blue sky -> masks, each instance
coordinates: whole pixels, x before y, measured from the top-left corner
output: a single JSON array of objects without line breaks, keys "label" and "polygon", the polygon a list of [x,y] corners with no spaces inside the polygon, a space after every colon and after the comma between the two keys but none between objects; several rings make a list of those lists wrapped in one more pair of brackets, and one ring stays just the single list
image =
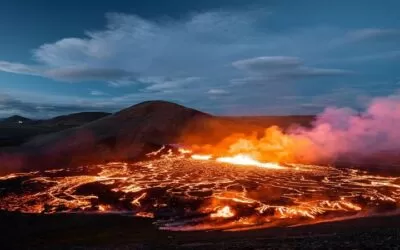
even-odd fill
[{"label": "blue sky", "polygon": [[235,115],[284,114],[315,114],[329,106],[348,107],[361,110],[370,99],[377,96],[396,95],[400,84],[400,2],[395,0],[377,1],[243,1],[228,0],[186,1],[171,0],[127,1],[43,1],[4,0],[0,12],[0,117],[18,114],[33,117],[46,117],[73,112],[102,110],[112,112],[146,100],[168,100],[216,114]]}]

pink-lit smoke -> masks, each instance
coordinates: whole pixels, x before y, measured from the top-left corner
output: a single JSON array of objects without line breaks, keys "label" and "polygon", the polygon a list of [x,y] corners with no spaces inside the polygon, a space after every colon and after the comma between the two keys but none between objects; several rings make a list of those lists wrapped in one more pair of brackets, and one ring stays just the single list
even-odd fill
[{"label": "pink-lit smoke", "polygon": [[339,159],[343,157],[353,160],[377,159],[394,161],[400,151],[400,99],[393,97],[386,98],[377,98],[373,100],[365,111],[361,113],[345,108],[327,108],[324,112],[317,116],[315,123],[311,129],[301,128],[291,129],[290,134],[294,136],[309,138],[314,146],[313,152],[317,154],[317,158],[329,160]]},{"label": "pink-lit smoke", "polygon": [[399,150],[400,152],[400,99],[390,98],[378,98],[373,100],[365,111],[360,113],[348,108],[328,108],[317,116],[311,128],[301,127],[292,127],[286,133],[276,126],[267,128],[261,138],[255,134],[246,136],[238,134],[232,135],[226,138],[217,145],[211,148],[211,154],[228,154],[232,155],[245,154],[257,160],[272,162],[332,163],[359,163],[363,164],[392,163],[400,163]]}]

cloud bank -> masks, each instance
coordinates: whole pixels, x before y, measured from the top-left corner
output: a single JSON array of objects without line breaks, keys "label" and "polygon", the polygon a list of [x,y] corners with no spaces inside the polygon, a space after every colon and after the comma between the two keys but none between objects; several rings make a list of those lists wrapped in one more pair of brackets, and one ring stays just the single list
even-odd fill
[{"label": "cloud bank", "polygon": [[[33,64],[27,64],[16,62],[0,61],[0,71],[11,73],[43,77],[60,82],[74,83],[77,89],[87,82],[97,82],[108,87],[118,87],[122,89],[119,95],[106,96],[95,93],[88,93],[91,97],[97,96],[101,103],[112,102],[119,107],[148,99],[164,99],[181,103],[216,113],[283,113],[304,112],[306,105],[298,102],[312,99],[315,95],[324,96],[337,92],[350,82],[343,82],[344,77],[362,75],[358,68],[348,68],[346,62],[358,62],[380,60],[388,57],[397,58],[398,50],[375,52],[364,50],[362,55],[356,55],[346,58],[335,59],[336,52],[360,51],[358,44],[381,39],[398,39],[399,30],[394,28],[367,28],[350,30],[336,27],[326,26],[283,28],[278,31],[269,28],[269,22],[274,16],[268,11],[262,10],[228,11],[221,10],[190,14],[179,19],[164,18],[156,19],[146,19],[134,14],[110,13],[106,14],[107,24],[103,29],[86,31],[82,37],[68,37],[42,45],[32,51]],[[321,81],[328,87],[306,87],[305,82],[315,86],[322,86]],[[298,99],[285,99],[286,96],[298,96]],[[336,81],[331,86],[324,83]],[[358,91],[364,91],[364,87],[360,87]],[[106,94],[105,87],[101,91]],[[234,105],[242,105],[239,109]]]},{"label": "cloud bank", "polygon": [[[45,44],[33,50],[33,57],[37,64],[33,65],[28,65],[12,62],[0,62],[0,70],[13,73],[36,75],[67,82],[98,80],[116,84],[117,82],[134,83],[140,78],[156,77],[173,78],[204,77],[209,72],[219,77],[223,71],[233,75],[234,68],[227,69],[225,65],[232,62],[235,67],[240,68],[241,63],[251,63],[247,57],[253,54],[267,55],[273,51],[280,53],[291,50],[292,45],[284,42],[284,38],[274,33],[265,32],[261,25],[269,12],[262,11],[236,12],[218,11],[194,14],[181,20],[147,20],[135,15],[116,13],[106,14],[107,24],[105,30],[87,31],[84,38],[65,38],[53,43]],[[263,66],[278,65],[280,59],[282,64],[290,63],[291,58],[282,56],[269,57],[256,57],[252,67]],[[293,58],[295,65],[280,65],[297,67],[297,74],[326,74],[314,72],[312,68],[300,68],[298,58]]]}]

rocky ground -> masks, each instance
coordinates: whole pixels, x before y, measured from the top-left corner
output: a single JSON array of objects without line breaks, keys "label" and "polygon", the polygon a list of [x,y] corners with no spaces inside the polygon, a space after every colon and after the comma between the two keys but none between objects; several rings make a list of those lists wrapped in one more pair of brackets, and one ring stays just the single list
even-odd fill
[{"label": "rocky ground", "polygon": [[117,215],[90,215],[68,214],[46,215],[24,215],[16,213],[1,213],[0,218],[1,222],[0,227],[1,232],[0,237],[2,249],[339,249],[399,249],[400,243],[400,216],[374,217],[288,228],[277,228],[238,232],[205,231],[201,232],[180,232],[160,231],[152,223],[152,219],[139,218]]}]

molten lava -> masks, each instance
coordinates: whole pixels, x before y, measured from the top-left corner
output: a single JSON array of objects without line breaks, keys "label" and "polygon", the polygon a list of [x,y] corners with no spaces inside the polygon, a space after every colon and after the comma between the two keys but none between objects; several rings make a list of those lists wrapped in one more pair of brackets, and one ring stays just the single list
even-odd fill
[{"label": "molten lava", "polygon": [[278,164],[274,163],[263,163],[256,160],[247,155],[241,154],[239,154],[232,157],[220,157],[216,159],[216,161],[221,162],[228,163],[236,165],[255,166],[259,167],[275,169],[283,169],[284,167]]},{"label": "molten lava", "polygon": [[224,206],[223,208],[219,208],[215,213],[210,214],[210,217],[213,218],[230,218],[234,216],[235,214],[232,212],[230,207],[228,206]]},{"label": "molten lava", "polygon": [[[75,168],[40,171],[28,173],[16,173],[0,177],[0,209],[30,213],[82,212],[119,212],[141,217],[154,218],[161,229],[176,230],[203,230],[216,229],[233,230],[313,223],[320,221],[391,212],[397,212],[400,206],[400,177],[381,176],[360,170],[290,163],[280,164],[278,159],[287,159],[282,152],[274,154],[280,156],[271,162],[265,161],[253,151],[255,145],[242,140],[230,145],[229,150],[225,156],[221,154],[222,150],[205,154],[193,154],[190,149],[178,150],[177,154],[169,150],[165,153],[166,147],[149,154],[149,159],[141,162],[133,163],[116,162]],[[284,145],[292,145],[283,138]],[[270,147],[278,151],[283,147]]]},{"label": "molten lava", "polygon": [[204,155],[195,154],[191,155],[191,158],[197,160],[210,160],[212,157],[212,155]]}]

